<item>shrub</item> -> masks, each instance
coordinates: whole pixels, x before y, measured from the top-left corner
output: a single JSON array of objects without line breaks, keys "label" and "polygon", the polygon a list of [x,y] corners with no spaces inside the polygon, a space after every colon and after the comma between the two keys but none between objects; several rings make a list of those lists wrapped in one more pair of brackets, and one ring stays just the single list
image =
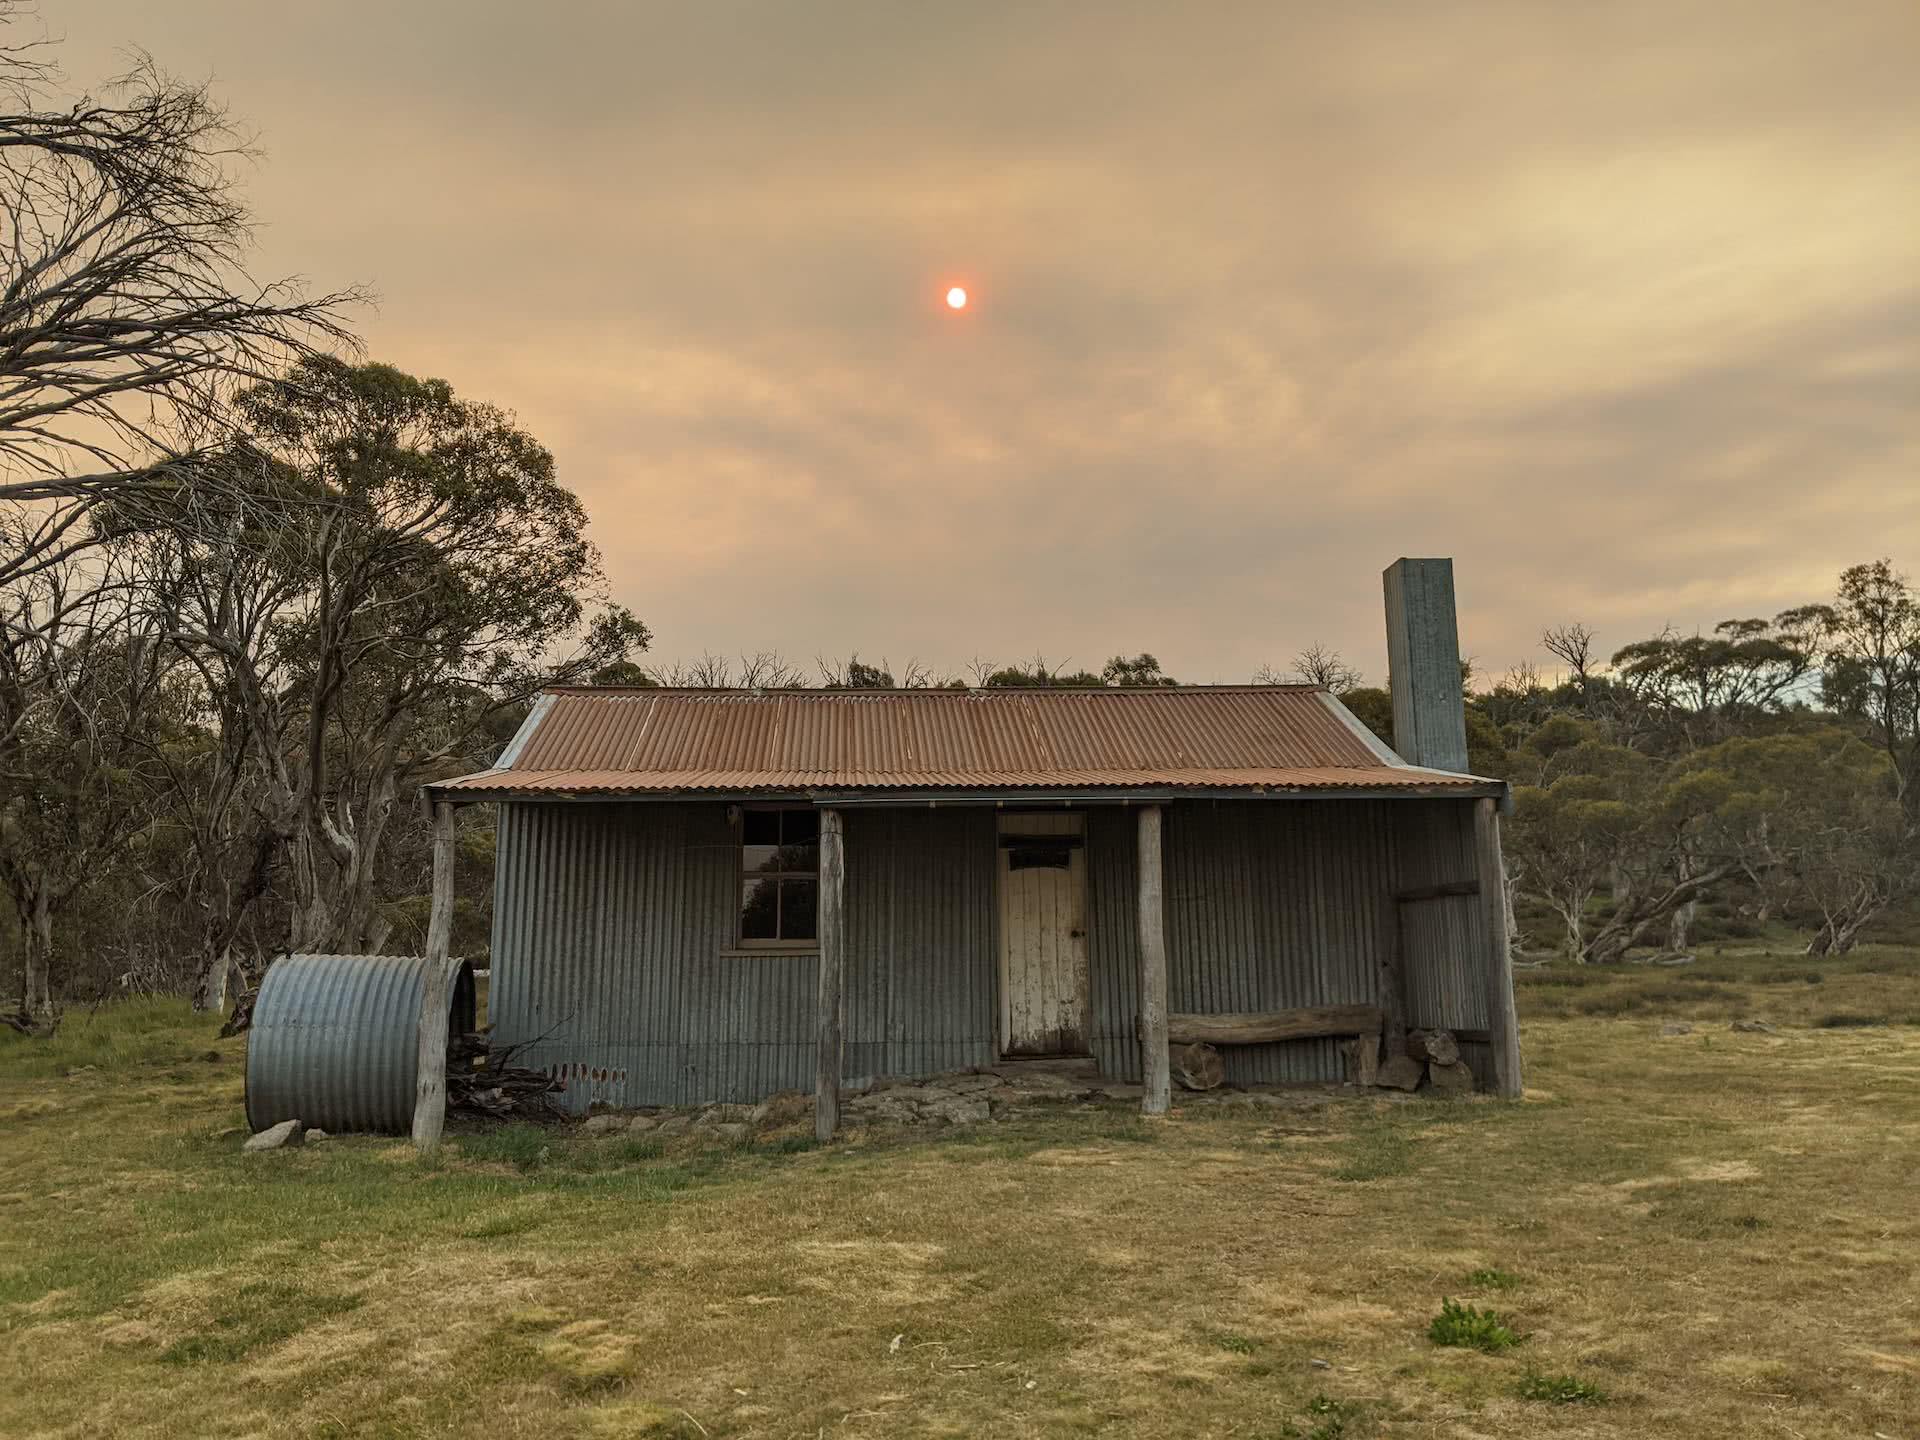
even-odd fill
[{"label": "shrub", "polygon": [[1428,1336],[1434,1345],[1477,1349],[1489,1353],[1508,1349],[1518,1344],[1521,1337],[1495,1313],[1443,1298],[1441,1312],[1430,1324]]},{"label": "shrub", "polygon": [[1834,1012],[1822,1016],[1815,1021],[1816,1028],[1838,1029],[1845,1028],[1861,1028],[1885,1025],[1887,1021],[1885,1017],[1877,1017],[1845,1012]]},{"label": "shrub", "polygon": [[1554,1404],[1593,1404],[1604,1403],[1605,1395],[1596,1385],[1571,1375],[1548,1376],[1528,1371],[1519,1383],[1518,1392],[1522,1398]]}]

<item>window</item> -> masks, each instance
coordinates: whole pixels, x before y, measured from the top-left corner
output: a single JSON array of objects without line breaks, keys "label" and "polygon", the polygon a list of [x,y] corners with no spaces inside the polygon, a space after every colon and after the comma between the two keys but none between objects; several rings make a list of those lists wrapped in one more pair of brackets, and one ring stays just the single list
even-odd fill
[{"label": "window", "polygon": [[742,886],[738,935],[741,946],[811,946],[817,939],[819,844],[819,813],[811,808],[743,809],[740,828]]}]

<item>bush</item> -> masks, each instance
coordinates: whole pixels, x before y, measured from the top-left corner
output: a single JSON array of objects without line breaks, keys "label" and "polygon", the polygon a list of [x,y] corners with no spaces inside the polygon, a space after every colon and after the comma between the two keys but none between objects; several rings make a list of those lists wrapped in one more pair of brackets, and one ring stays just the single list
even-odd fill
[{"label": "bush", "polygon": [[1511,1348],[1519,1343],[1521,1337],[1492,1310],[1485,1311],[1444,1298],[1441,1311],[1430,1324],[1428,1336],[1432,1343],[1439,1346],[1471,1348],[1491,1353]]},{"label": "bush", "polygon": [[1604,1404],[1605,1396],[1597,1386],[1571,1375],[1549,1376],[1528,1372],[1519,1383],[1518,1392],[1521,1398],[1555,1404]]}]

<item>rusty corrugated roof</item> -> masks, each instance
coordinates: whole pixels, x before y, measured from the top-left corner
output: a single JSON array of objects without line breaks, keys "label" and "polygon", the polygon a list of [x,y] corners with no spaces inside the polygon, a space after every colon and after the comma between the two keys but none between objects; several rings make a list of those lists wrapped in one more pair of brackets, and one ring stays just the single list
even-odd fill
[{"label": "rusty corrugated roof", "polygon": [[1309,686],[766,692],[605,688],[555,690],[541,699],[495,769],[431,785],[433,792],[472,796],[705,793],[1092,789],[1291,790],[1329,789],[1486,791],[1496,783],[1403,765],[1322,688]]}]

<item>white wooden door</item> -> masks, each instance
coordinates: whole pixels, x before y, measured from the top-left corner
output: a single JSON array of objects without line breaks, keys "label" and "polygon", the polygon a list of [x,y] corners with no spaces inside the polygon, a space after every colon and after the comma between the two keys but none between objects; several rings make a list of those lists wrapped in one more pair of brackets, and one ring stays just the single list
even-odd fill
[{"label": "white wooden door", "polygon": [[1009,1056],[1087,1054],[1088,958],[1086,931],[1086,864],[1083,817],[1076,814],[1004,814],[999,825],[999,881],[1001,952],[1001,1052]]}]

